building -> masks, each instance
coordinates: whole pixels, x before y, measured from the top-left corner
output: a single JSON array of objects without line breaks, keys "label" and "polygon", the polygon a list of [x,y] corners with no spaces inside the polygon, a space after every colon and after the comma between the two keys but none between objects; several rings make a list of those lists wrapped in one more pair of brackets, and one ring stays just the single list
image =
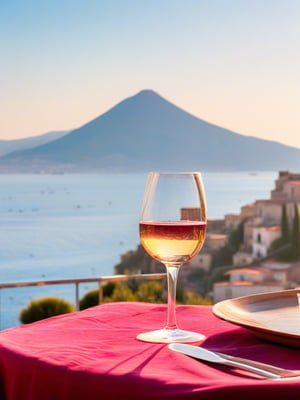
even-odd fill
[{"label": "building", "polygon": [[229,283],[244,282],[255,283],[259,283],[269,281],[272,279],[272,274],[270,270],[266,268],[258,267],[254,267],[250,268],[238,268],[227,271],[225,275],[226,275],[230,276]]},{"label": "building", "polygon": [[267,257],[272,244],[276,239],[280,238],[281,234],[281,226],[273,226],[269,227],[265,226],[259,226],[253,228],[252,257],[258,259]]},{"label": "building", "polygon": [[256,284],[252,282],[242,281],[243,282],[237,282],[231,283],[221,282],[215,284],[213,290],[213,299],[214,303],[225,300],[240,297],[256,294],[272,292],[279,291],[284,289],[283,285],[276,282],[270,284],[266,283]]},{"label": "building", "polygon": [[[290,263],[286,263],[278,262],[274,260],[267,260],[261,264],[263,268],[264,268],[270,271],[272,275],[272,279],[285,285],[291,285],[292,280],[290,279],[292,274],[291,273],[292,270],[295,270],[295,265]],[[296,283],[296,281],[294,278],[294,282]]]},{"label": "building", "polygon": [[248,252],[239,251],[233,255],[233,265],[236,266],[243,266],[251,264],[254,260],[252,253]]},{"label": "building", "polygon": [[201,250],[199,254],[189,261],[189,266],[192,268],[200,268],[206,270],[204,271],[209,271],[212,263],[212,256],[215,251],[217,251],[226,245],[227,239],[227,235],[223,234],[207,234],[206,237],[203,249]]},{"label": "building", "polygon": [[189,261],[188,265],[193,269],[202,269],[207,272],[210,270],[212,261],[212,255],[208,252],[201,252],[191,260]]},{"label": "building", "polygon": [[299,186],[300,178],[300,173],[291,173],[288,171],[280,171],[278,179],[275,182],[275,189],[271,191],[271,199],[291,199],[300,200],[300,190]]},{"label": "building", "polygon": [[213,291],[213,299],[215,303],[221,301],[238,297],[241,297],[254,294],[270,292],[282,290],[286,288],[286,280],[282,281],[275,279],[274,273],[271,268],[261,267],[254,267],[250,268],[238,268],[227,271],[226,275],[230,276],[228,282],[219,282],[214,284]]},{"label": "building", "polygon": [[225,229],[236,229],[240,223],[241,221],[241,216],[237,214],[226,214],[224,217]]},{"label": "building", "polygon": [[227,240],[228,236],[225,234],[207,234],[206,237],[205,242],[205,246],[210,250],[215,251],[213,250],[218,250],[226,245]]},{"label": "building", "polygon": [[[296,173],[291,173],[287,171],[280,171],[278,179],[275,182],[275,189],[272,190],[270,199],[262,199],[256,200],[253,204],[245,206],[241,208],[241,220],[245,220],[244,227],[244,240],[240,250],[244,254],[243,258],[245,259],[245,253],[249,253],[249,259],[251,253],[253,258],[262,258],[268,256],[272,242],[281,236],[281,223],[283,206],[285,206],[287,215],[288,223],[292,226],[295,215],[295,206],[300,214],[300,174]],[[239,255],[237,259],[241,258]]]},{"label": "building", "polygon": [[280,171],[278,178],[275,182],[275,187],[271,192],[270,199],[262,199],[256,200],[253,204],[242,206],[240,216],[232,215],[225,216],[226,227],[236,227],[239,221],[244,221],[243,230],[244,235],[242,244],[239,250],[233,257],[233,262],[234,266],[243,267],[233,269],[228,272],[229,282],[217,282],[213,288],[213,296],[214,302],[216,302],[231,298],[240,297],[252,294],[269,292],[281,290],[299,285],[300,281],[300,263],[293,264],[285,263],[280,263],[268,260],[262,263],[260,267],[248,267],[256,260],[261,260],[269,256],[272,244],[276,239],[281,238],[281,223],[283,206],[285,206],[287,216],[288,224],[292,227],[295,215],[295,209],[300,215],[300,173],[291,173],[288,171]]}]

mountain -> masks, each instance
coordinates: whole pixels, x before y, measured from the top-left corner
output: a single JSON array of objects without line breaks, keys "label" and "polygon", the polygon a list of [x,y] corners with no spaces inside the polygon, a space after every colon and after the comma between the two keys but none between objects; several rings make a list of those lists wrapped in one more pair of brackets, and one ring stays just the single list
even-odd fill
[{"label": "mountain", "polygon": [[11,152],[23,150],[32,148],[41,145],[45,144],[53,140],[55,140],[63,136],[69,132],[67,131],[54,131],[50,132],[40,135],[26,138],[11,140],[0,140],[0,157]]},{"label": "mountain", "polygon": [[274,142],[246,136],[239,134],[204,121],[179,108],[151,90],[144,90],[122,101],[105,113],[81,127],[54,141],[28,150],[11,153],[0,158],[0,172],[12,171],[17,172],[51,172],[55,171],[64,172],[114,171],[118,172],[160,170],[209,170],[213,171],[236,170],[276,170],[283,169],[300,170],[300,149]]}]

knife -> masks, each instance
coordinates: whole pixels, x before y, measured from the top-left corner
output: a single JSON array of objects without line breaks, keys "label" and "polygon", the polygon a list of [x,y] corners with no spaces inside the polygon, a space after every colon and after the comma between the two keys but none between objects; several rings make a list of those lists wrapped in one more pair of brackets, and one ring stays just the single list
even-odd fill
[{"label": "knife", "polygon": [[202,347],[197,347],[197,346],[179,343],[173,343],[168,345],[169,349],[178,352],[182,353],[191,357],[199,359],[208,362],[221,364],[236,368],[242,369],[256,374],[265,378],[272,379],[281,379],[282,375],[283,369],[267,364],[259,362],[232,356],[226,355],[221,353],[208,350]]}]

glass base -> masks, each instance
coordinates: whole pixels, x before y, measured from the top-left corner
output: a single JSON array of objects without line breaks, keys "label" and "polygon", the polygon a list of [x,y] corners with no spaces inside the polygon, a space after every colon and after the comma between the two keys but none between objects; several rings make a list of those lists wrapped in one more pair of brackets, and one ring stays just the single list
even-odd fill
[{"label": "glass base", "polygon": [[152,331],[139,334],[136,338],[141,341],[157,343],[185,343],[198,342],[202,341],[206,338],[204,335],[179,329],[168,329],[164,328],[159,330]]}]

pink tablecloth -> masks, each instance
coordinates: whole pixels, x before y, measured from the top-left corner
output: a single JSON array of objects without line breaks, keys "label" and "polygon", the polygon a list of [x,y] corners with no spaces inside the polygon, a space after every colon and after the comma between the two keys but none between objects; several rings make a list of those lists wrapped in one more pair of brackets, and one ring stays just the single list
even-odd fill
[{"label": "pink tablecloth", "polygon": [[[0,398],[8,400],[55,400],[104,399],[108,400],[163,399],[188,399],[214,400],[227,398],[244,400],[289,399],[298,397],[300,392],[300,381],[273,381],[255,378],[236,370],[210,364],[203,363],[168,349],[167,345],[141,342],[135,339],[137,333],[162,327],[166,319],[166,306],[141,303],[111,303],[95,307],[84,311],[57,317],[29,325],[5,330],[0,333]],[[300,350],[264,342],[254,337],[251,332],[221,320],[214,316],[210,306],[178,306],[177,316],[180,327],[204,333],[208,337],[201,346],[274,364],[279,366],[300,369]]]}]

